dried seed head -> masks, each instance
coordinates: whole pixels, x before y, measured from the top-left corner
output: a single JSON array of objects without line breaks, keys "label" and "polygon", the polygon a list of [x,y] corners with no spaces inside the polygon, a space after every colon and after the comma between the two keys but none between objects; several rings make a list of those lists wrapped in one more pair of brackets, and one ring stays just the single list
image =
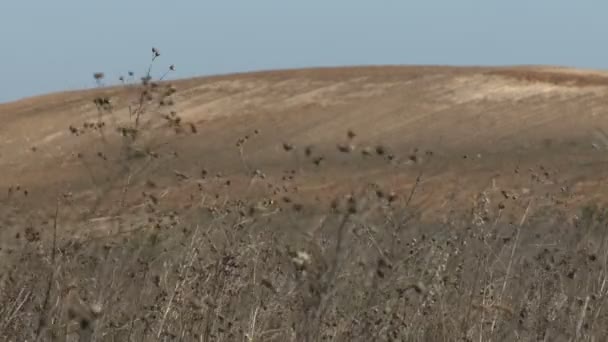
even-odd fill
[{"label": "dried seed head", "polygon": [[363,156],[370,156],[372,153],[372,148],[368,147],[366,147],[362,149],[361,152]]},{"label": "dried seed head", "polygon": [[398,197],[396,193],[394,192],[390,192],[388,195],[387,200],[388,200],[390,204],[391,203],[397,200]]},{"label": "dried seed head", "polygon": [[149,81],[150,82],[152,78],[150,75],[146,75],[148,76],[141,77],[142,84],[144,85],[148,85]]},{"label": "dried seed head", "polygon": [[159,105],[162,106],[170,106],[174,105],[174,100],[170,98],[166,98],[168,99],[164,99],[160,100]]},{"label": "dried seed head", "polygon": [[258,169],[257,168],[254,172],[254,176],[257,177],[262,178],[260,179],[265,179],[265,174],[261,171]]},{"label": "dried seed head", "polygon": [[354,196],[349,196],[348,199],[347,203],[348,205],[348,211],[350,214],[354,214],[358,211],[356,199],[355,200]]},{"label": "dried seed head", "polygon": [[286,151],[290,151],[294,149],[294,146],[291,144],[287,143],[283,143],[283,149]]},{"label": "dried seed head", "polygon": [[306,157],[310,157],[312,153],[312,149],[313,147],[309,145],[305,149],[305,153]]},{"label": "dried seed head", "polygon": [[176,93],[177,91],[176,87],[172,85],[170,85],[166,90],[164,94],[162,94],[166,97],[168,97]]},{"label": "dried seed head", "polygon": [[175,71],[175,64],[174,66],[173,64],[169,66],[169,70],[171,71]]},{"label": "dried seed head", "polygon": [[94,303],[90,305],[90,311],[94,316],[99,317],[102,312],[103,308],[101,304],[99,303]]},{"label": "dried seed head", "polygon": [[82,330],[88,330],[93,322],[102,314],[102,306],[99,304],[88,305],[79,298],[75,284],[70,284],[67,289],[68,294],[66,299],[67,303],[67,312],[69,320],[76,320],[79,324],[79,328]]},{"label": "dried seed head", "polygon": [[97,72],[93,74],[94,79],[98,81],[104,78],[104,76],[105,76],[103,72]]},{"label": "dried seed head", "polygon": [[304,270],[308,264],[309,265],[311,262],[311,258],[310,254],[304,251],[298,251],[292,259],[292,263],[293,263],[297,270]]},{"label": "dried seed head", "polygon": [[331,202],[330,205],[331,209],[337,211],[339,207],[339,200],[338,198],[334,198]]},{"label": "dried seed head", "polygon": [[271,281],[265,277],[261,279],[261,285],[265,287],[271,291],[271,292],[276,293],[277,291],[274,287]]},{"label": "dried seed head", "polygon": [[345,153],[349,153],[353,151],[354,150],[354,146],[350,144],[338,144],[337,147],[340,152]]}]

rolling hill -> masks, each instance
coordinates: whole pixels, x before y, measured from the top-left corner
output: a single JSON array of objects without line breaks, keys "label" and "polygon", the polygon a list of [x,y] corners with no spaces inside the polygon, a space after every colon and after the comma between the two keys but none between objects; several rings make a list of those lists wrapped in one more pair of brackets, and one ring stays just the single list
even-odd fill
[{"label": "rolling hill", "polygon": [[[608,73],[552,67],[506,67],[500,68],[413,66],[381,66],[272,71],[180,80],[171,83],[177,89],[174,106],[182,121],[194,124],[198,133],[166,138],[160,124],[149,129],[165,150],[177,154],[169,165],[159,166],[153,171],[144,170],[138,180],[140,185],[149,177],[169,177],[176,171],[196,178],[204,167],[211,173],[221,172],[235,178],[233,189],[237,193],[248,184],[253,168],[276,175],[295,168],[302,169],[306,175],[299,185],[302,193],[324,198],[353,182],[389,182],[394,189],[406,190],[421,176],[420,186],[425,188],[417,198],[422,201],[427,193],[426,206],[445,206],[446,197],[466,206],[474,193],[497,187],[517,192],[530,187],[530,178],[538,177],[540,186],[561,188],[570,201],[602,197],[605,192],[608,140],[603,133],[608,127]],[[77,192],[87,190],[92,184],[91,170],[113,169],[115,165],[95,157],[104,147],[97,137],[73,137],[68,127],[81,127],[84,122],[97,120],[98,113],[92,100],[101,94],[112,99],[112,118],[128,117],[127,105],[138,94],[132,88],[113,87],[100,89],[53,94],[0,105],[0,168],[2,172],[0,187],[23,186],[39,200],[65,186]],[[323,156],[324,172],[320,173],[303,151],[310,144],[318,156]],[[379,145],[386,147],[388,158],[362,157],[361,150],[374,150]],[[356,134],[348,158],[336,146],[348,143],[346,133],[350,129]],[[299,150],[290,155],[281,149],[283,143],[293,144]],[[251,137],[240,153],[235,143],[246,135]],[[86,164],[75,156],[79,153],[90,159]],[[118,135],[111,132],[107,139],[114,141]]]}]

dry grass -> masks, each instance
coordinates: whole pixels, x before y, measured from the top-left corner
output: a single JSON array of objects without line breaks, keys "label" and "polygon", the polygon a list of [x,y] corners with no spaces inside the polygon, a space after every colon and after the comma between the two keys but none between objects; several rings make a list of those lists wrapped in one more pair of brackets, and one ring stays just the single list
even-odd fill
[{"label": "dry grass", "polygon": [[[448,203],[446,219],[429,222],[420,220],[421,207],[412,200],[421,195],[422,172],[409,189],[366,183],[354,184],[328,203],[309,204],[301,198],[298,186],[308,171],[324,172],[324,160],[338,159],[361,164],[372,158],[385,162],[387,172],[401,172],[392,165],[397,160],[418,162],[418,151],[400,156],[387,145],[368,146],[358,141],[359,133],[345,129],[343,140],[323,146],[276,141],[277,151],[297,167],[278,174],[256,169],[255,160],[247,156],[247,143],[266,134],[255,130],[237,139],[236,152],[248,177],[241,197],[222,189],[235,186],[239,179],[202,169],[198,175],[174,169],[171,142],[185,135],[197,134],[196,125],[184,121],[173,106],[180,89],[153,81],[148,73],[139,85],[126,82],[124,91],[132,95],[127,118],[115,115],[112,98],[95,98],[99,117],[82,127],[69,126],[75,140],[89,134],[99,140],[98,151],[82,151],[81,168],[95,158],[108,169],[89,168],[93,195],[86,200],[66,190],[43,212],[37,213],[21,199],[23,188],[12,188],[2,212],[6,231],[17,232],[12,237],[3,232],[3,240],[12,242],[0,264],[0,339],[7,341],[482,341],[542,340],[547,341],[599,341],[607,339],[605,300],[608,293],[607,210],[600,206],[583,206],[575,220],[570,220],[554,194],[543,193],[538,185],[545,181],[531,172],[527,196],[516,196],[504,189],[488,189],[480,194],[466,212]],[[170,170],[171,180],[144,179],[143,170],[163,167]],[[154,48],[152,62],[161,54]],[[254,189],[258,195],[254,201],[249,195]]]},{"label": "dry grass", "polygon": [[589,72],[585,73],[580,72],[578,73],[561,70],[536,70],[523,68],[521,69],[493,70],[486,74],[503,76],[529,82],[535,82],[546,83],[556,85],[577,87],[600,86],[604,86],[608,85],[608,75],[605,74]]},{"label": "dry grass", "polygon": [[598,208],[588,208],[573,227],[559,221],[559,212],[537,208],[533,202],[521,210],[521,221],[514,225],[500,219],[501,211],[493,207],[489,213],[473,213],[484,218],[480,221],[463,215],[453,217],[448,224],[424,225],[416,222],[414,209],[380,198],[377,191],[370,190],[338,201],[334,209],[328,209],[321,224],[309,233],[297,223],[300,215],[285,204],[282,211],[274,214],[234,201],[210,204],[209,210],[193,207],[192,213],[152,211],[141,225],[122,229],[133,232],[103,239],[59,237],[54,247],[51,239],[26,236],[22,246],[3,262],[1,331],[4,341],[33,340],[39,327],[42,340],[69,340],[75,336],[103,341],[178,340],[207,341],[228,340],[272,341],[467,340],[604,340],[607,332],[602,322],[607,318],[603,307],[606,296],[606,213]]}]

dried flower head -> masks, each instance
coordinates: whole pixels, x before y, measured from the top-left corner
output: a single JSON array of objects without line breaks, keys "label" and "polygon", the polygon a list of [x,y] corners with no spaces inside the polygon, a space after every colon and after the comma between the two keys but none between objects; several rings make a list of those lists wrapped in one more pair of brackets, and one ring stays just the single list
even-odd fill
[{"label": "dried flower head", "polygon": [[176,65],[172,64],[169,66],[169,70],[171,71],[175,71],[175,66]]},{"label": "dried flower head", "polygon": [[297,270],[304,270],[309,263],[310,265],[311,259],[311,258],[310,254],[304,251],[298,251],[292,259],[292,263],[293,263]]}]

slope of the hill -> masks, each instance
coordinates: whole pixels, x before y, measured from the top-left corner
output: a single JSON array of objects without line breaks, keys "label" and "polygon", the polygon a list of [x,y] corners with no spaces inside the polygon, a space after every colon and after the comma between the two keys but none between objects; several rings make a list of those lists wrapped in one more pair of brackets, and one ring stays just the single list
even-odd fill
[{"label": "slope of the hill", "polygon": [[[473,194],[486,190],[511,192],[524,195],[534,187],[557,189],[564,195],[564,204],[605,196],[608,171],[608,139],[603,132],[608,130],[608,75],[601,72],[548,67],[473,68],[406,66],[387,66],[290,70],[241,74],[175,81],[175,110],[183,121],[196,125],[196,133],[167,138],[162,126],[148,129],[159,136],[159,149],[174,156],[169,162],[140,171],[129,186],[136,188],[155,177],[158,182],[171,176],[198,180],[204,168],[211,176],[220,172],[233,180],[225,191],[238,195],[251,190],[251,172],[256,169],[279,178],[288,170],[297,169],[303,173],[298,186],[303,196],[330,198],[332,193],[352,184],[383,183],[406,195],[420,176],[416,199],[422,204],[439,208],[456,205],[469,206]],[[97,120],[98,112],[92,100],[101,94],[113,100],[113,118],[128,118],[128,100],[136,99],[137,90],[123,87],[48,95],[0,105],[0,188],[26,190],[30,199],[47,201],[66,189],[75,193],[83,193],[110,181],[122,168],[101,157],[113,150],[104,151],[99,137],[74,136],[69,129]],[[340,152],[337,145],[348,145],[347,130],[355,132],[351,153]],[[246,135],[250,137],[240,152],[235,143]],[[324,173],[313,162],[321,155],[323,160]],[[292,144],[296,150],[284,152],[283,143]],[[381,144],[387,151],[380,157],[375,151]],[[308,145],[313,146],[310,158],[303,152]],[[109,133],[107,145],[118,139]],[[372,152],[369,157],[360,153],[366,149]]]},{"label": "slope of the hill", "polygon": [[601,72],[548,67],[471,68],[395,66],[276,71],[203,78],[55,94],[0,105],[0,340],[157,340],[162,339],[279,341],[462,340],[527,341],[608,340],[606,309],[606,203],[608,167],[608,75]]}]

